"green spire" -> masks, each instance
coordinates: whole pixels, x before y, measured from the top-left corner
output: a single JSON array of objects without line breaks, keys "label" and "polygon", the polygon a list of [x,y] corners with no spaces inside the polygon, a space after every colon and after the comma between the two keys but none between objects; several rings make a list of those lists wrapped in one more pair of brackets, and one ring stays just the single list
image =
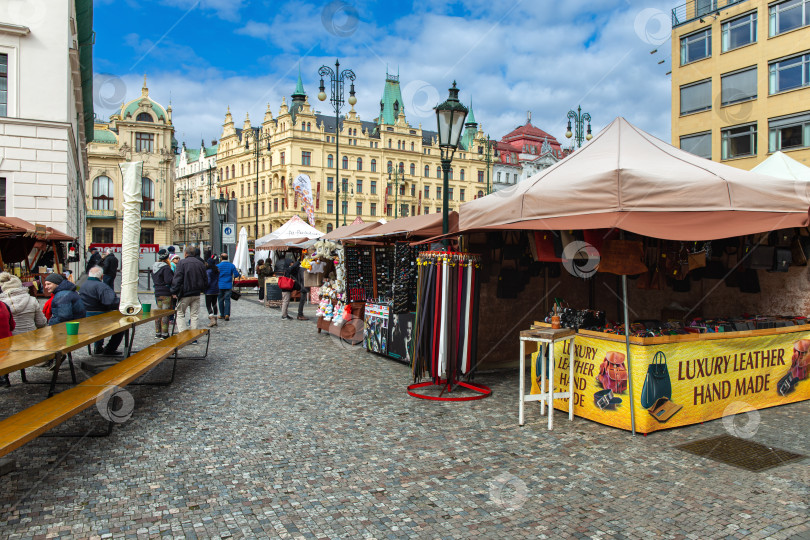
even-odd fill
[{"label": "green spire", "polygon": [[380,115],[378,118],[378,124],[394,125],[400,112],[404,106],[404,102],[402,96],[399,81],[399,76],[390,74],[386,71],[385,85],[382,98],[380,102]]},{"label": "green spire", "polygon": [[465,120],[465,125],[477,125],[474,115],[473,110],[472,99],[469,106],[469,110],[466,121]]},{"label": "green spire", "polygon": [[304,101],[307,95],[304,89],[301,74],[301,68],[299,62],[299,70],[297,82],[295,90],[291,96],[294,102],[297,101]]}]

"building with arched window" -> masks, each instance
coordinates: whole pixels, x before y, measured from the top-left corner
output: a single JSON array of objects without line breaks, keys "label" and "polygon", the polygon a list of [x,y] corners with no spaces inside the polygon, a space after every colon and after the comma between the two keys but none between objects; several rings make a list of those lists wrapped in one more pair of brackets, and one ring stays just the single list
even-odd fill
[{"label": "building with arched window", "polygon": [[172,244],[176,215],[173,200],[175,189],[175,156],[177,148],[172,121],[172,111],[151,99],[145,78],[140,96],[124,103],[110,118],[108,122],[95,122],[93,142],[88,144],[89,177],[87,183],[85,204],[87,221],[85,244],[102,243],[120,244],[122,239],[123,208],[121,163],[128,161],[142,161],[141,244]]}]

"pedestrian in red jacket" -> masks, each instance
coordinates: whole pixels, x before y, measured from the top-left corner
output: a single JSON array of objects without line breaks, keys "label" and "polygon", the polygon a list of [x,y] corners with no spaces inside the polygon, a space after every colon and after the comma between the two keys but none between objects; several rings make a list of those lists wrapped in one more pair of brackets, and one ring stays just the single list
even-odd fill
[{"label": "pedestrian in red jacket", "polygon": [[[0,338],[4,338],[11,337],[16,325],[12,314],[9,308],[4,302],[0,302]],[[10,383],[8,375],[0,376],[0,386],[9,387]]]}]

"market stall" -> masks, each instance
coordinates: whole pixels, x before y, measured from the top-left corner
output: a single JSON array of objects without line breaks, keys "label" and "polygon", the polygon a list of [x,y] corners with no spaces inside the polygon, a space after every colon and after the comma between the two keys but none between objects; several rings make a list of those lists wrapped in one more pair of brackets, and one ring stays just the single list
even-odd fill
[{"label": "market stall", "polygon": [[[38,295],[44,295],[42,281],[47,274],[52,272],[65,273],[68,253],[65,243],[75,242],[75,238],[50,227],[38,224],[32,224],[19,218],[11,217],[0,217],[0,266],[3,270],[18,275],[26,286],[33,287]],[[68,278],[73,278],[68,271]]]},{"label": "market stall", "polygon": [[[805,183],[760,175],[699,158],[654,138],[619,118],[573,155],[516,186],[460,206],[459,227],[463,232],[534,230],[529,247],[535,262],[551,249],[562,275],[552,287],[545,277],[547,296],[582,298],[581,290],[597,282],[621,300],[612,315],[624,322],[587,334],[582,329],[574,340],[575,415],[621,428],[646,432],[703,421],[738,412],[740,401],[747,407],[761,408],[810,398],[810,385],[802,384],[807,372],[810,329],[800,317],[753,318],[754,330],[737,330],[737,322],[718,309],[742,309],[742,284],[731,285],[729,277],[756,282],[755,314],[778,305],[771,313],[807,313],[807,298],[785,299],[784,284],[792,279],[804,293],[807,270],[798,252],[795,263],[790,246],[802,248],[801,235],[807,233],[809,201]],[[699,296],[680,316],[703,309],[719,323],[699,329],[669,328],[664,313],[678,293]],[[568,384],[568,350],[555,348],[554,391]],[[641,311],[657,309],[664,325],[657,328],[638,327]],[[722,245],[724,265],[718,277],[709,277],[708,268]],[[675,286],[691,285],[700,273],[700,292],[679,291]],[[537,353],[532,364],[533,393],[540,391],[535,380]],[[634,287],[628,288],[628,276],[640,276]],[[609,283],[609,273],[621,276],[619,283]],[[567,411],[568,403],[557,401],[554,406]],[[712,296],[721,285],[731,290]],[[630,310],[637,322],[630,325]],[[722,297],[722,305],[710,305]]]}]

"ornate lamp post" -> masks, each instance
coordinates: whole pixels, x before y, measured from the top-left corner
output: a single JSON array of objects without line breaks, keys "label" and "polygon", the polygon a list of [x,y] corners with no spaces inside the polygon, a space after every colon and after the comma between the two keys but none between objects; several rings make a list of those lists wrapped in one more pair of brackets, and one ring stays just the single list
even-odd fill
[{"label": "ornate lamp post", "polygon": [[339,219],[340,207],[339,209],[340,192],[339,151],[339,134],[340,130],[339,117],[340,110],[344,102],[344,83],[347,78],[351,81],[348,103],[353,107],[357,101],[355,95],[354,82],[356,77],[354,73],[351,69],[346,69],[341,72],[339,68],[339,61],[336,59],[334,71],[331,67],[324,65],[319,68],[318,72],[321,77],[320,82],[318,98],[320,101],[324,101],[328,98],[325,90],[324,77],[328,77],[330,81],[330,101],[335,112],[335,142],[336,146],[335,161],[335,169],[336,195],[335,199],[336,215],[336,219],[335,224],[336,228],[340,226]]},{"label": "ornate lamp post", "polygon": [[388,183],[390,187],[392,178],[391,175],[393,169],[394,176],[393,181],[394,181],[395,195],[394,216],[395,220],[398,216],[398,195],[399,191],[398,187],[398,183],[400,179],[403,181],[403,185],[406,182],[404,170],[401,169],[397,166],[389,167],[388,174]]},{"label": "ornate lamp post", "polygon": [[438,134],[443,174],[443,187],[442,228],[443,234],[447,234],[449,228],[448,215],[448,193],[449,173],[453,156],[459,143],[468,109],[458,100],[459,91],[454,80],[453,85],[449,90],[449,99],[435,107],[437,118]]},{"label": "ornate lamp post", "polygon": [[181,198],[181,202],[183,210],[183,239],[184,247],[187,243],[188,229],[188,207],[191,206],[193,193],[193,189],[188,186],[188,179],[186,179],[185,187],[183,187],[177,190],[177,196]]},{"label": "ornate lamp post", "polygon": [[479,146],[479,154],[484,155],[484,161],[486,164],[486,193],[488,196],[491,192],[490,172],[493,159],[499,157],[499,153],[496,147],[497,141],[491,141],[489,134],[487,135],[486,142],[486,146],[484,147]]},{"label": "ornate lamp post", "polygon": [[220,226],[220,253],[224,252],[224,240],[223,236],[224,230],[224,223],[227,216],[228,204],[229,200],[225,199],[222,192],[219,193],[219,198],[215,200],[215,204],[217,213],[219,218]]},{"label": "ornate lamp post", "polygon": [[[592,139],[591,128],[591,117],[589,113],[582,113],[579,105],[576,112],[571,110],[567,113],[568,120],[569,119],[565,136],[570,139],[573,135],[577,143],[577,147],[580,148],[583,142],[583,138],[589,141]],[[588,122],[586,135],[583,133],[584,123],[586,121]],[[575,130],[572,134],[572,119],[574,122],[574,128]]]},{"label": "ornate lamp post", "polygon": [[261,144],[266,141],[267,145],[266,150],[270,152],[270,145],[271,133],[266,133],[262,134],[259,127],[243,133],[245,141],[245,151],[250,150],[250,138],[254,141],[253,150],[255,161],[255,167],[256,173],[254,194],[256,202],[254,207],[255,221],[254,238],[258,240],[258,207],[259,165],[259,160],[262,148]]},{"label": "ornate lamp post", "polygon": [[349,188],[348,183],[344,186],[343,193],[343,200],[345,204],[346,208],[344,209],[343,216],[343,225],[346,226],[346,216],[348,212],[348,200],[354,198],[354,190],[353,186]]}]

